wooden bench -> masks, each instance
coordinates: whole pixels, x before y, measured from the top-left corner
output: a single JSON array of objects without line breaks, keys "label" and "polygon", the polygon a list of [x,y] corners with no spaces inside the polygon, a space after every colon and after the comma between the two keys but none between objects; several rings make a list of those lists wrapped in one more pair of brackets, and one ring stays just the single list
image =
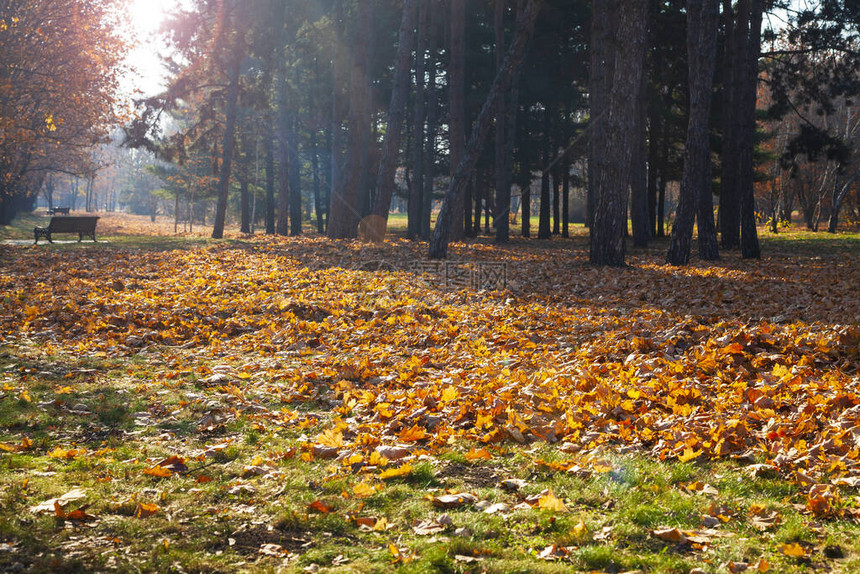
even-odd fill
[{"label": "wooden bench", "polygon": [[48,215],[70,215],[70,207],[56,207],[47,211]]},{"label": "wooden bench", "polygon": [[52,244],[52,234],[59,233],[79,233],[79,243],[85,235],[92,238],[94,242],[96,241],[95,232],[97,222],[100,217],[94,216],[54,216],[47,227],[34,227],[35,244],[37,244],[40,237],[44,236]]}]

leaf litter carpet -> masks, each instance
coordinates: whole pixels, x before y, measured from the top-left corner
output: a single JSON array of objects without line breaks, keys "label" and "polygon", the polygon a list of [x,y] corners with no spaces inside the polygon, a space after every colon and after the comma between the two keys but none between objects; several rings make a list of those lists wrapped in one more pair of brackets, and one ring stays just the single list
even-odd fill
[{"label": "leaf litter carpet", "polygon": [[[464,439],[473,457],[489,456],[493,445],[555,444],[564,455],[546,465],[556,470],[586,474],[606,471],[605,453],[637,451],[662,460],[736,459],[752,474],[774,473],[808,489],[810,510],[819,515],[845,512],[832,486],[860,486],[860,262],[855,254],[828,257],[775,255],[762,262],[745,262],[730,256],[723,263],[674,268],[649,255],[634,256],[626,269],[599,269],[587,265],[582,251],[524,247],[454,246],[453,260],[509,262],[507,291],[446,290],[436,278],[406,271],[424,253],[420,246],[398,241],[375,245],[304,238],[255,240],[243,243],[167,251],[97,248],[57,251],[0,246],[0,343],[36,345],[44,352],[106,358],[158,355],[161,368],[153,385],[179,385],[176,374],[191,371],[208,395],[221,401],[197,425],[205,433],[235,417],[247,417],[263,431],[302,433],[295,452],[307,460],[339,458],[350,468],[392,473],[408,471],[394,462],[447,449]],[[172,414],[150,409],[152,418]]]}]

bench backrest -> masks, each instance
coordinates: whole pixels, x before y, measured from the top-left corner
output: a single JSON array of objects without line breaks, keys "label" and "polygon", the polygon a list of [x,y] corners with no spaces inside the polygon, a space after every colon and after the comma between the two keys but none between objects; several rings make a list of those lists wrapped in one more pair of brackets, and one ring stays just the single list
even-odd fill
[{"label": "bench backrest", "polygon": [[69,233],[73,232],[84,233],[90,233],[94,232],[99,217],[95,216],[68,216],[56,217],[56,216],[51,219],[48,229],[53,233]]}]

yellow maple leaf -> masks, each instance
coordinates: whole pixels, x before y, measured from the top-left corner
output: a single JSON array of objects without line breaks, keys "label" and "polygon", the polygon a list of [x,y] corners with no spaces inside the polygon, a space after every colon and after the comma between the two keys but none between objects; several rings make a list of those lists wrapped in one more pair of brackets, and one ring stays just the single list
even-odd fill
[{"label": "yellow maple leaf", "polygon": [[680,462],[687,462],[694,459],[698,457],[702,452],[701,450],[694,450],[690,447],[686,447],[683,453],[677,456]]},{"label": "yellow maple leaf", "polygon": [[372,466],[385,466],[389,463],[388,459],[377,451],[373,451],[369,457],[368,464]]},{"label": "yellow maple leaf", "polygon": [[377,492],[376,488],[372,485],[366,482],[362,482],[355,485],[352,490],[353,491],[353,495],[359,498],[366,498],[371,496]]},{"label": "yellow maple leaf", "polygon": [[337,429],[328,429],[319,435],[317,439],[318,443],[324,446],[338,448],[344,447],[344,441],[342,432]]},{"label": "yellow maple leaf", "polygon": [[808,556],[807,550],[803,546],[796,542],[794,543],[781,545],[780,550],[784,555],[792,557],[802,558]]},{"label": "yellow maple leaf", "polygon": [[554,512],[566,513],[570,511],[563,502],[563,501],[556,497],[551,489],[547,493],[538,500],[538,508]]}]

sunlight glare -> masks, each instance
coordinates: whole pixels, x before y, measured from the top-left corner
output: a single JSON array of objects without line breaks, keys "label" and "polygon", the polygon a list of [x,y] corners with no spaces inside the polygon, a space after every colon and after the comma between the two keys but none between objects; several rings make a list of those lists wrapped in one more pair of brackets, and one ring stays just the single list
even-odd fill
[{"label": "sunlight glare", "polygon": [[156,38],[156,34],[167,13],[177,7],[178,0],[133,0],[129,6],[130,23],[136,38],[136,46],[130,54],[129,63],[135,68],[134,89],[150,96],[164,88],[164,71],[159,58],[159,53],[161,49],[161,42]]}]

